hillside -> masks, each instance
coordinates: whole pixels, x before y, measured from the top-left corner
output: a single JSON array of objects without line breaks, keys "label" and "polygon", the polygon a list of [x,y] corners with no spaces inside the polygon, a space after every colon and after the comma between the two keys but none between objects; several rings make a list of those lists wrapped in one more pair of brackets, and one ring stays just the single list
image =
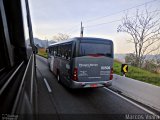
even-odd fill
[{"label": "hillside", "polygon": [[[56,42],[53,40],[42,40],[38,38],[34,38],[34,42],[37,47],[45,48],[49,47],[47,46]],[[27,41],[26,39],[26,46],[29,46],[30,44],[29,38]]]},{"label": "hillside", "polygon": [[[137,80],[141,81],[155,85],[160,86],[160,74],[156,74],[142,69],[132,66],[129,66],[129,70],[128,68],[129,71],[126,75],[126,77],[132,78]],[[113,70],[114,68],[114,73],[120,75],[121,75],[121,64],[120,62],[115,60],[114,62],[114,66]]]}]

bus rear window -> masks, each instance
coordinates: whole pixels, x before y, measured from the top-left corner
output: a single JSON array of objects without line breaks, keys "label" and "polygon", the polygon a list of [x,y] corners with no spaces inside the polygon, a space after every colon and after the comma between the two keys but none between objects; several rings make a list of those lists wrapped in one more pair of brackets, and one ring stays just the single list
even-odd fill
[{"label": "bus rear window", "polygon": [[111,44],[106,44],[92,43],[80,43],[79,52],[79,56],[83,56],[96,55],[100,55],[110,57],[112,57],[112,48]]}]

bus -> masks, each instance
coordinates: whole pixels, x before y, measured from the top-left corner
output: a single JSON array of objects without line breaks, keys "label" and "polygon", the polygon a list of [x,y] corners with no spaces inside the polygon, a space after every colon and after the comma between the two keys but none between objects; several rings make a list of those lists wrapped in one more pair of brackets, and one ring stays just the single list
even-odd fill
[{"label": "bus", "polygon": [[48,54],[48,63],[50,71],[52,71],[55,75],[59,83],[63,83],[66,86],[70,88],[93,88],[106,86],[107,87],[111,86],[113,77],[113,43],[111,40],[99,38],[83,37],[76,37],[66,41],[58,42],[51,45],[47,48]]}]

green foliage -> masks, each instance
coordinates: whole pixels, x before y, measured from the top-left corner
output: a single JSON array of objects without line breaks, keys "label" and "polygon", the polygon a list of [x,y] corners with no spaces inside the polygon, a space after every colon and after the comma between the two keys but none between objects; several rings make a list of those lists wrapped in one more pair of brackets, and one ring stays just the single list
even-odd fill
[{"label": "green foliage", "polygon": [[121,63],[119,61],[115,60],[114,59],[114,64],[113,69],[115,74],[121,75]]},{"label": "green foliage", "polygon": [[38,55],[42,56],[43,57],[48,58],[48,54],[46,52],[38,50]]},{"label": "green foliage", "polygon": [[133,66],[137,66],[136,59],[136,58],[135,54],[129,53],[131,54],[127,54],[125,58],[125,62],[128,63],[129,63]]},{"label": "green foliage", "polygon": [[149,60],[145,60],[144,69],[145,69],[152,72],[158,73],[160,71],[158,71],[160,68],[160,59],[153,59]]},{"label": "green foliage", "polygon": [[[127,77],[135,79],[141,81],[155,85],[160,86],[160,74],[153,73],[139,68],[138,67],[130,66],[129,66],[128,70],[130,71],[127,73],[126,74]],[[121,64],[123,63],[119,63],[121,62],[115,60],[114,63],[114,67],[113,67],[115,75],[116,74],[121,75]]]}]

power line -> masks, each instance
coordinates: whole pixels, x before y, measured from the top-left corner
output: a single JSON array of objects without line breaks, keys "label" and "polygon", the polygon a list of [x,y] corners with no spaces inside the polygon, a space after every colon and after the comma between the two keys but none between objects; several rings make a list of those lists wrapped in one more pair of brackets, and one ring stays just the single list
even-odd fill
[{"label": "power line", "polygon": [[145,3],[134,6],[120,11],[118,12],[113,13],[108,15],[106,15],[92,19],[86,21],[87,23],[90,22],[100,19],[111,16],[115,15],[128,10],[139,7],[145,5],[146,5],[153,2],[157,1],[158,0],[153,0],[151,1],[145,2]]},{"label": "power line", "polygon": [[[120,19],[116,20],[108,22],[102,23],[91,25],[85,27],[83,28],[88,28],[102,25],[107,24],[114,23],[115,22],[122,21],[124,19]],[[160,10],[156,10],[152,11],[147,13],[150,13],[156,12],[160,11]],[[130,18],[137,17],[135,16],[130,16],[132,17],[128,17]],[[145,13],[141,14],[139,15],[142,15],[147,14]]]},{"label": "power line", "polygon": [[[145,3],[134,6],[120,11],[118,12],[113,13],[108,15],[103,16],[88,20],[86,20],[86,24],[87,23],[98,20],[99,19],[105,18],[111,16],[115,15],[128,10],[139,7],[145,5],[146,5],[150,3],[152,3],[157,1],[159,0],[150,0],[152,1],[145,2]],[[88,27],[86,28],[90,27],[93,27],[105,24],[107,24],[120,21],[123,19],[118,19],[120,20],[116,20],[105,23],[101,23],[93,25],[87,26],[84,28]],[[68,28],[69,34],[71,30],[72,32],[74,28],[80,25],[78,24],[75,25],[69,29]],[[66,29],[66,31],[67,31],[67,30]]]},{"label": "power line", "polygon": [[70,34],[76,31],[80,32],[79,31],[79,28],[78,27],[74,27],[71,31],[65,32],[68,34]]},{"label": "power line", "polygon": [[80,25],[78,24],[76,24],[74,25],[68,29],[64,31],[72,31],[74,29],[76,29],[74,28]]},{"label": "power line", "polygon": [[87,26],[84,28],[88,28],[98,26],[111,23],[117,22],[122,20],[123,19],[120,19],[116,20],[108,22],[96,24]]}]

